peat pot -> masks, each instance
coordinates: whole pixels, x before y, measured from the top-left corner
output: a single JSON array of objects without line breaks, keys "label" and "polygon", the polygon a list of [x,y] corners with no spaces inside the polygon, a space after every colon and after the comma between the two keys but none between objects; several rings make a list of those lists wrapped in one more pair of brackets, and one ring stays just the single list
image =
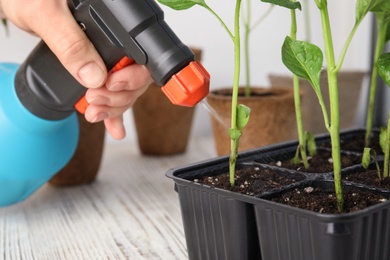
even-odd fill
[{"label": "peat pot", "polygon": [[[132,108],[137,136],[138,145],[142,154],[149,155],[173,155],[182,153],[186,151],[189,138],[191,131],[195,107],[184,107],[172,104],[162,91],[158,85],[152,83],[148,88],[145,93],[138,98]],[[192,48],[196,60],[201,60],[202,49]]]},{"label": "peat pot", "polygon": [[86,184],[93,182],[98,175],[104,147],[105,135],[105,127],[103,122],[95,123],[89,123],[82,114],[78,114],[79,128],[80,133],[79,140],[75,153],[72,158],[64,168],[57,173],[50,179],[49,183],[55,186],[68,186]]},{"label": "peat pot", "polygon": [[[271,88],[252,88],[252,93],[250,97],[243,97],[244,88],[240,88],[238,104],[243,104],[247,106],[252,110],[248,124],[244,127],[242,136],[240,140],[239,151],[247,150],[256,147],[264,146],[281,142],[295,139],[297,135],[295,115],[293,89],[273,87]],[[230,126],[231,106],[231,88],[226,88],[213,91],[206,97],[209,104],[222,120],[224,124],[214,117],[211,117],[211,120],[217,155],[227,155],[230,151],[230,145],[228,131]]]}]

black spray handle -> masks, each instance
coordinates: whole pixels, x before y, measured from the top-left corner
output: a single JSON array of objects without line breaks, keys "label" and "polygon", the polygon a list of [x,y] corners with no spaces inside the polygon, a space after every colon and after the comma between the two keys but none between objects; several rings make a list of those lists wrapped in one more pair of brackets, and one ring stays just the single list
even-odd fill
[{"label": "black spray handle", "polygon": [[[68,0],[68,4],[73,15],[95,47],[103,59],[108,70],[112,69],[123,57],[127,56],[139,64],[145,65],[154,80],[158,85],[162,86],[177,72],[194,60],[194,55],[188,47],[184,45],[165,22],[163,12],[154,0]],[[28,110],[37,116],[49,120],[58,120],[69,116],[74,110],[74,106],[84,95],[87,90],[71,76],[42,40],[31,53],[20,67],[15,77],[15,86],[19,99]]]}]

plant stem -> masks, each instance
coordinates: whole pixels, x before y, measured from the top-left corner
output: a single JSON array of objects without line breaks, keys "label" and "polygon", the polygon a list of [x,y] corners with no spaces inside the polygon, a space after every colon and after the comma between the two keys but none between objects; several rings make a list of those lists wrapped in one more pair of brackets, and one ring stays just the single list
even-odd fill
[{"label": "plant stem", "polygon": [[347,51],[355,33],[361,22],[361,19],[359,22],[355,23],[355,24],[347,39],[347,40],[344,45],[341,53],[340,56],[337,66],[336,65],[335,69],[338,73],[340,71],[346,55]]},{"label": "plant stem", "polygon": [[228,34],[230,38],[234,41],[234,36],[226,24],[216,12],[207,5],[205,4],[201,5],[201,6],[207,9],[212,15],[216,17]]},{"label": "plant stem", "polygon": [[269,5],[269,8],[267,10],[262,16],[258,18],[253,25],[252,27],[251,25],[251,30],[253,30],[258,26],[260,25],[262,21],[266,19],[273,9],[274,7],[273,3],[272,5]]},{"label": "plant stem", "polygon": [[299,144],[299,149],[300,157],[305,168],[305,169],[309,169],[309,165],[306,150],[306,141],[303,128],[302,115],[301,107],[300,94],[300,89],[299,80],[298,76],[294,75],[293,74],[294,95],[295,112],[296,116],[297,129]]},{"label": "plant stem", "polygon": [[385,178],[389,177],[389,168],[390,150],[390,112],[388,115],[388,120],[386,138],[386,145],[385,149],[384,154],[383,178]]},{"label": "plant stem", "polygon": [[270,6],[266,12],[255,22],[253,26],[252,25],[251,20],[252,22],[251,15],[251,0],[247,0],[246,3],[246,19],[243,19],[244,28],[244,32],[245,62],[245,78],[246,82],[245,89],[245,96],[250,98],[251,94],[251,80],[250,73],[251,75],[250,66],[250,33],[268,16],[271,12],[274,6],[275,5],[270,5]]},{"label": "plant stem", "polygon": [[250,82],[250,64],[249,45],[250,45],[249,41],[249,37],[251,30],[251,0],[247,0],[246,3],[247,4],[246,19],[244,22],[244,26],[245,32],[244,36],[245,54],[245,61],[246,71],[245,69],[246,78],[245,95],[246,97],[250,97],[251,93]]},{"label": "plant stem", "polygon": [[335,70],[335,65],[334,50],[331,31],[330,26],[328,10],[326,1],[322,1],[322,3],[318,4],[321,13],[321,17],[325,49],[327,63],[328,67],[327,71],[328,75],[328,83],[330,99],[330,114],[331,112],[330,125],[329,130],[331,139],[332,147],[332,154],[334,177],[335,190],[337,202],[337,207],[339,212],[342,212],[344,203],[342,188],[341,177],[341,159],[340,150],[339,127],[339,106],[338,83],[337,78],[338,74],[338,70]]},{"label": "plant stem", "polygon": [[[237,117],[238,95],[240,75],[240,20],[239,22],[240,12],[241,0],[236,0],[235,12],[234,27],[234,65],[235,63],[234,70],[234,76],[233,87],[232,100],[231,123],[231,129],[237,129]],[[230,183],[233,187],[235,183],[235,168],[238,150],[238,146],[240,138],[231,140],[231,152],[229,161]]]},{"label": "plant stem", "polygon": [[385,43],[387,28],[387,23],[383,23],[377,20],[378,28],[378,35],[377,35],[375,51],[372,64],[372,70],[371,74],[370,85],[369,102],[367,110],[366,126],[365,141],[365,147],[369,147],[371,144],[371,136],[374,118],[374,112],[376,95],[377,89],[378,71],[378,67],[376,63],[383,50]]},{"label": "plant stem", "polygon": [[[309,164],[307,159],[306,150],[306,142],[304,134],[302,118],[300,88],[299,78],[294,73],[293,77],[294,95],[295,112],[296,118],[297,129],[299,144],[299,152],[301,156],[303,164],[306,169],[309,168]],[[295,9],[293,9],[289,12],[291,12],[291,22],[290,37],[294,40],[296,40],[297,32],[296,13]],[[291,0],[291,2],[295,2],[295,0]]]}]

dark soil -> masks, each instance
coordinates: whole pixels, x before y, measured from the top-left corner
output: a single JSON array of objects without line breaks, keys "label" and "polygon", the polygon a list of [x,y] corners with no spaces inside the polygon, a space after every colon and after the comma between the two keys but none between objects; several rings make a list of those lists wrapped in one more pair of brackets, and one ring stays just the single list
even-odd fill
[{"label": "dark soil", "polygon": [[[268,191],[286,186],[303,179],[299,174],[295,175],[281,172],[274,170],[255,167],[236,170],[236,182],[234,187],[230,187],[229,176],[228,172],[216,176],[193,180],[198,183],[239,193],[253,196],[263,194]],[[337,205],[334,188],[323,188],[314,187],[297,188],[284,192],[278,197],[271,198],[272,201],[320,213],[334,214],[338,214]],[[388,200],[383,195],[370,191],[349,187],[343,188],[344,196],[344,211],[341,213],[348,213],[363,209]],[[270,164],[287,169],[310,173],[327,173],[333,171],[333,163],[331,157],[331,152],[320,148],[317,155],[309,160],[310,166],[307,170],[302,165],[295,165],[290,163],[291,158]],[[344,180],[383,188],[390,189],[390,178],[386,179],[379,179],[376,170],[371,170],[360,173],[350,174],[344,177]],[[361,164],[361,156],[349,153],[341,153],[342,167],[343,168]],[[348,142],[344,141],[342,145],[344,149],[358,152],[364,145],[364,135],[358,138],[352,138]]]},{"label": "dark soil", "polygon": [[368,170],[349,174],[343,177],[344,180],[367,185],[386,189],[390,189],[390,178],[379,178],[377,170],[371,169],[373,170]]},{"label": "dark soil", "polygon": [[[333,164],[331,154],[331,152],[326,150],[319,150],[316,156],[310,158],[309,163],[309,168],[305,169],[303,164],[293,164],[289,161],[292,159],[270,163],[276,166],[288,169],[295,170],[302,172],[313,173],[325,173],[333,171]],[[361,164],[361,157],[353,154],[346,154],[342,153],[341,156],[341,160],[342,168],[350,167],[351,166]]]},{"label": "dark soil", "polygon": [[284,186],[298,181],[294,175],[287,175],[273,170],[256,167],[236,170],[235,177],[235,186],[233,187],[230,185],[229,174],[227,173],[211,177],[206,177],[202,179],[194,179],[195,182],[210,186],[244,194],[252,196],[257,195],[276,188],[280,188]]},{"label": "dark soil", "polygon": [[[338,214],[336,198],[334,189],[323,189],[319,187],[306,187],[304,188],[297,188],[285,193],[278,197],[271,199],[273,201],[279,203],[286,204],[291,206],[316,212],[321,213],[334,214]],[[373,192],[356,189],[344,189],[344,212],[341,213],[348,213],[363,209],[373,205],[378,204],[387,200],[384,196]]]}]

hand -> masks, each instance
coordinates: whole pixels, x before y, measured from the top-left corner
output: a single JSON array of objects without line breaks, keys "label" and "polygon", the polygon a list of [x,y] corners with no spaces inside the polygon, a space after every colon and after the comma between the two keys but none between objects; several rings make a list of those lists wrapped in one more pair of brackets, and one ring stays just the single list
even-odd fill
[{"label": "hand", "polygon": [[37,35],[42,38],[64,66],[77,81],[88,89],[86,99],[92,103],[88,108],[85,115],[86,119],[91,122],[98,122],[104,120],[108,132],[116,139],[120,139],[125,136],[125,132],[122,121],[122,114],[133,104],[137,97],[143,93],[152,81],[148,72],[145,68],[139,65],[132,65],[112,74],[108,74],[103,61],[93,46],[79,26],[73,17],[67,5],[67,0],[0,0],[0,9],[3,9],[5,16],[18,27],[26,31]]},{"label": "hand", "polygon": [[134,104],[136,100],[147,88],[152,82],[152,80],[148,71],[143,65],[133,64],[109,75],[107,82],[103,87],[88,90],[86,94],[86,98],[89,104],[85,114],[86,119],[91,122],[98,122],[104,120],[107,131],[116,139],[122,139],[125,135],[125,130],[123,126],[123,113]]}]

